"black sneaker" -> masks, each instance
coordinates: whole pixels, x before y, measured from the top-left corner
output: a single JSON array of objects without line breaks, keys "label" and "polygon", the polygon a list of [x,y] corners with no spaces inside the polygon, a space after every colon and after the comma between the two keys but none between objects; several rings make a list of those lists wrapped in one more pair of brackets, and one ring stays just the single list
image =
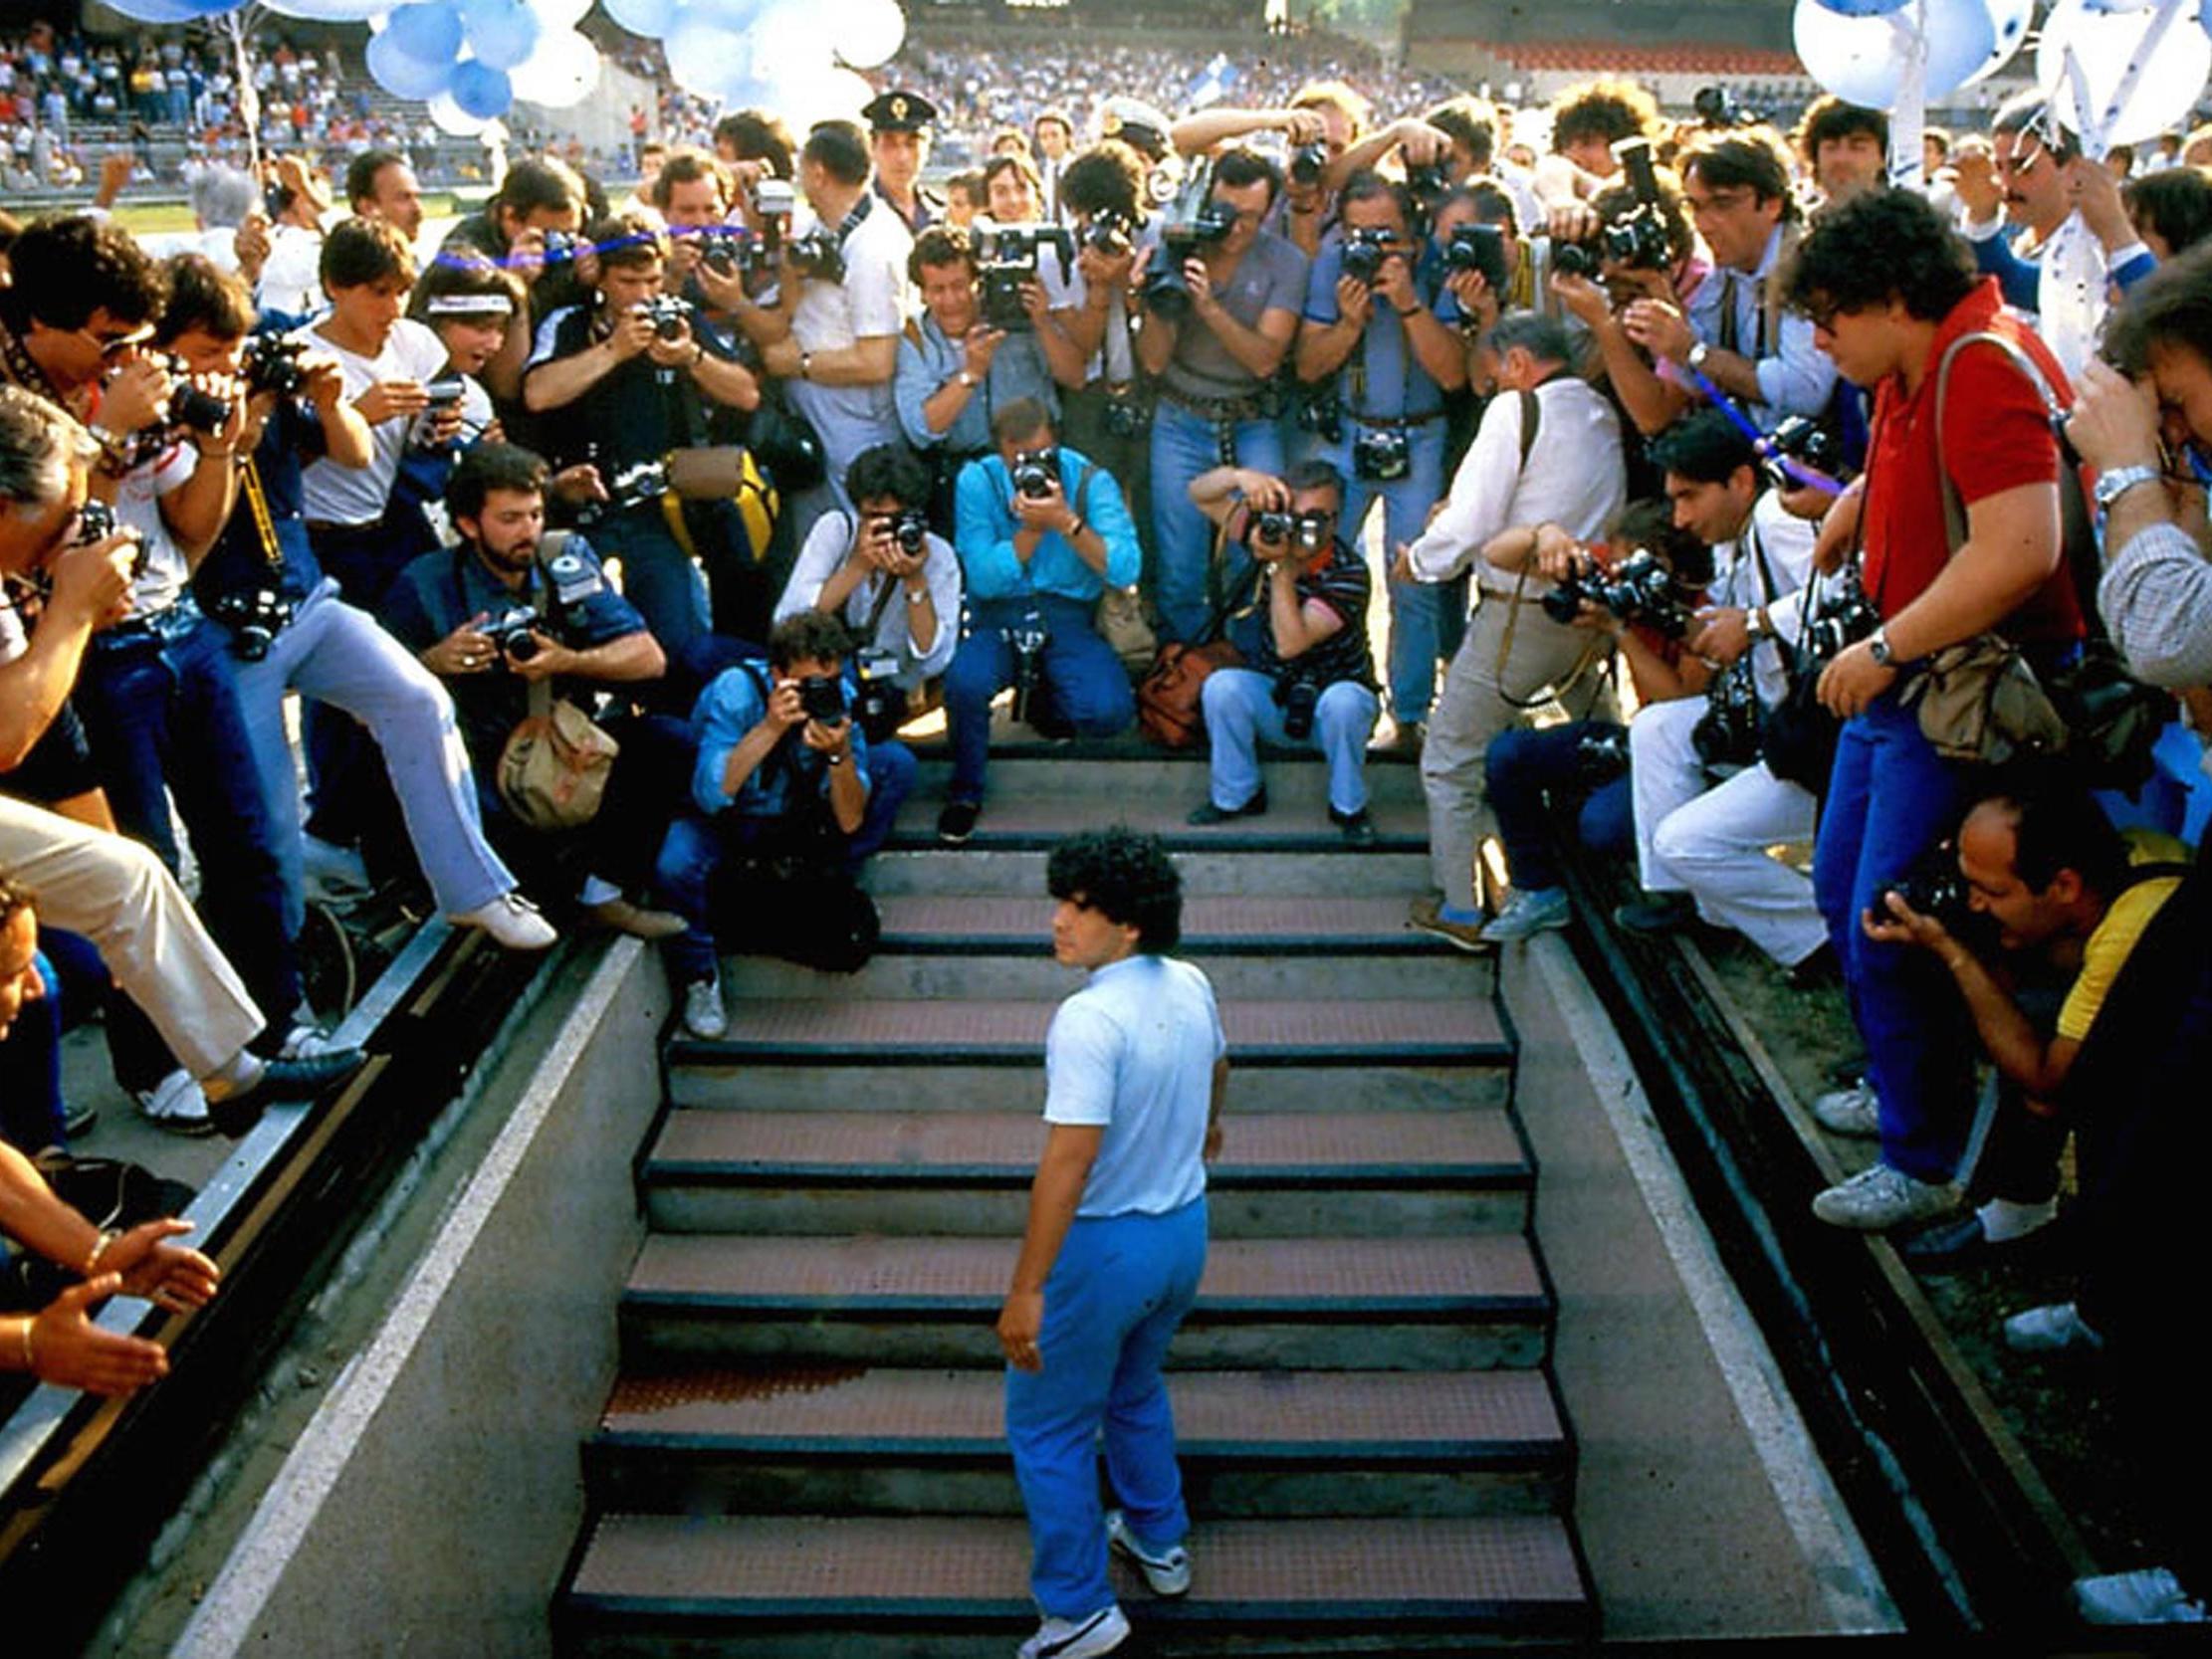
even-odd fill
[{"label": "black sneaker", "polygon": [[1671,892],[1659,894],[1647,894],[1640,900],[1620,905],[1614,910],[1614,921],[1618,927],[1638,934],[1657,935],[1673,932],[1689,924],[1696,917],[1694,901],[1686,893]]},{"label": "black sneaker", "polygon": [[344,1048],[293,1059],[266,1060],[253,1085],[209,1104],[209,1117],[220,1134],[236,1139],[249,1132],[269,1104],[315,1100],[348,1082],[366,1064],[367,1054],[359,1048]]},{"label": "black sneaker", "polygon": [[1787,982],[1792,990],[1806,991],[1841,981],[1841,971],[1835,952],[1829,943],[1823,942],[1813,953],[1790,967],[1785,974]]},{"label": "black sneaker", "polygon": [[1267,809],[1267,795],[1263,785],[1241,805],[1231,808],[1221,808],[1210,800],[1193,809],[1187,816],[1187,823],[1196,827],[1214,826],[1239,818],[1263,815]]},{"label": "black sneaker", "polygon": [[936,832],[940,842],[949,845],[962,845],[970,839],[980,818],[980,802],[955,800],[947,803],[940,813]]},{"label": "black sneaker", "polygon": [[1372,847],[1378,842],[1378,834],[1368,810],[1363,808],[1351,813],[1343,813],[1331,807],[1328,814],[1331,822],[1340,828],[1345,843],[1353,846]]}]

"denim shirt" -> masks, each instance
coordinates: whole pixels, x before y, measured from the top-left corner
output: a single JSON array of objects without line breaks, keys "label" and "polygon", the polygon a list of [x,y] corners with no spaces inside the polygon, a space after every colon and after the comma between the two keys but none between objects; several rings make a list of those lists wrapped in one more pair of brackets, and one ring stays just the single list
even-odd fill
[{"label": "denim shirt", "polygon": [[[765,716],[768,702],[762,686],[770,671],[766,662],[754,661],[725,670],[707,688],[694,708],[690,731],[699,748],[692,778],[692,797],[697,809],[711,818],[729,810],[747,818],[775,818],[794,809],[794,791],[802,790],[827,803],[831,773],[824,755],[804,744],[801,726],[792,727],[731,795],[724,790],[723,779],[731,753]],[[865,792],[872,788],[865,737],[855,723],[850,735],[849,760]],[[848,668],[843,678],[848,705],[858,689]]]},{"label": "denim shirt", "polygon": [[1012,488],[1005,462],[995,454],[967,464],[956,486],[956,542],[970,599],[987,600],[1048,593],[1080,601],[1096,600],[1106,585],[1125,587],[1137,582],[1142,564],[1135,527],[1115,479],[1084,456],[1063,446],[1057,450],[1066,500],[1107,544],[1107,561],[1103,578],[1057,530],[1044,533],[1024,566],[1011,544],[1019,523],[1012,511]]}]

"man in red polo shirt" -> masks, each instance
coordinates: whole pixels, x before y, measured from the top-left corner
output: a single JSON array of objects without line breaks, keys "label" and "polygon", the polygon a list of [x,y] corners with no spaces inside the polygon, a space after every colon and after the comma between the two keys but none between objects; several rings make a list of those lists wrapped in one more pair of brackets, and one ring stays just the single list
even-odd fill
[{"label": "man in red polo shirt", "polygon": [[[2077,648],[2084,627],[2062,556],[2058,450],[2043,392],[1998,343],[1973,340],[1958,349],[1939,399],[1940,369],[1951,346],[1977,333],[1999,333],[2027,350],[2062,403],[2072,392],[2044,344],[2004,309],[1996,282],[1977,276],[1970,250],[1917,194],[1870,192],[1825,214],[1801,243],[1788,301],[1814,318],[1818,343],[1848,380],[1876,390],[1873,433],[1864,485],[1837,505],[1823,530],[1822,553],[1837,558],[1863,523],[1863,582],[1883,620],[1877,633],[1834,658],[1819,685],[1823,703],[1846,721],[1817,841],[1814,884],[1870,1058],[1866,1084],[1855,1094],[1824,1098],[1815,1112],[1829,1128],[1880,1136],[1880,1161],[1815,1198],[1815,1214],[1836,1225],[1876,1230],[1943,1214],[1959,1202],[1954,1176],[1971,1119],[1973,1042],[1958,995],[1923,954],[1868,936],[1861,919],[1957,824],[1974,777],[1970,768],[1941,758],[1896,694],[1934,652],[1994,629],[2019,643],[2037,668],[2051,668]],[[1944,477],[1964,511],[1965,536],[1954,548],[1946,529]]]}]

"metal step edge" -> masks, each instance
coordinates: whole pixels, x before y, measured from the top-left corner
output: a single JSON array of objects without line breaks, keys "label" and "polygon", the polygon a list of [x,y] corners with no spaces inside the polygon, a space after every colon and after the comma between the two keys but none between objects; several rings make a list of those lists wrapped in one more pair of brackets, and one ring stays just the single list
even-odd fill
[{"label": "metal step edge", "polygon": [[[824,1164],[653,1158],[643,1168],[647,1186],[736,1188],[809,1186],[865,1186],[873,1190],[1027,1189],[1035,1175],[1035,1159],[1018,1164]],[[1218,1164],[1208,1167],[1209,1187],[1247,1191],[1367,1190],[1378,1191],[1452,1189],[1482,1191],[1534,1190],[1536,1171],[1526,1163],[1301,1164],[1295,1167]]]},{"label": "metal step edge", "polygon": [[[810,1042],[703,1040],[685,1037],[668,1044],[665,1061],[669,1069],[696,1068],[728,1069],[750,1062],[788,1063],[814,1061],[845,1067],[873,1068],[948,1065],[1035,1068],[1042,1045],[945,1042],[888,1044],[878,1043],[862,1048]],[[1257,1068],[1360,1065],[1379,1066],[1457,1064],[1472,1068],[1510,1066],[1515,1058],[1514,1047],[1508,1040],[1473,1044],[1439,1043],[1399,1043],[1372,1045],[1229,1045],[1231,1067]]]},{"label": "metal step edge", "polygon": [[[1526,1439],[1498,1437],[1466,1440],[1342,1440],[1297,1443],[1177,1439],[1177,1458],[1182,1464],[1224,1464],[1237,1469],[1351,1471],[1380,1467],[1406,1472],[1481,1470],[1496,1472],[1549,1472],[1573,1462],[1572,1438],[1563,1434]],[[601,1428],[584,1442],[587,1459],[613,1459],[634,1455],[679,1455],[689,1460],[769,1461],[804,1456],[810,1463],[871,1465],[893,1458],[921,1459],[964,1467],[995,1468],[1011,1466],[1004,1435],[982,1437],[875,1435],[867,1436],[713,1434]]]},{"label": "metal step edge", "polygon": [[[1549,1291],[1533,1294],[1477,1294],[1320,1298],[1289,1295],[1233,1298],[1201,1297],[1184,1323],[1188,1326],[1294,1322],[1317,1326],[1375,1322],[1378,1316],[1424,1325],[1447,1323],[1501,1324],[1550,1319],[1557,1308]],[[891,1295],[845,1296],[656,1290],[625,1287],[618,1298],[618,1314],[630,1318],[677,1314],[735,1319],[768,1316],[864,1317],[875,1323],[969,1322],[997,1313],[1004,1301],[1002,1294]]]}]

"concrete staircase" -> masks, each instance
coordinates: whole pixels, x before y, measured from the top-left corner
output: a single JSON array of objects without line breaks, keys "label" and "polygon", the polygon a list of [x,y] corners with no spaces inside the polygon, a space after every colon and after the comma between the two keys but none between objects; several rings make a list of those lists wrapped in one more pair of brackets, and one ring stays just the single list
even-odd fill
[{"label": "concrete staircase", "polygon": [[1034,1624],[1021,1509],[1003,1443],[996,1320],[1043,1136],[1041,1044],[1053,1008],[1080,980],[1050,960],[1043,852],[1062,832],[1116,820],[1159,830],[1178,853],[1188,892],[1184,950],[1213,977],[1231,1049],[1233,1087],[1209,1193],[1214,1239],[1200,1299],[1170,1356],[1197,1576],[1189,1598],[1162,1603],[1125,1578],[1135,1653],[1438,1651],[1588,1639],[1597,1617],[1569,1519],[1575,1450],[1546,1367],[1554,1304],[1532,1233],[1536,1170],[1511,1107],[1516,1039],[1495,994],[1494,966],[1406,928],[1405,906],[1427,884],[1419,774],[1382,756],[1371,766],[1382,845],[1352,850],[1326,820],[1319,763],[1285,756],[1269,762],[1270,814],[1202,831],[1181,822],[1204,793],[1204,766],[1139,746],[1010,744],[995,757],[986,815],[966,848],[934,844],[944,760],[925,758],[923,786],[870,877],[885,924],[880,954],[857,976],[828,976],[754,958],[724,964],[733,1022],[726,1041],[669,1045],[669,1111],[639,1167],[651,1230],[620,1304],[624,1371],[583,1457],[592,1514],[553,1612],[563,1652],[593,1655],[1007,1655]]}]

